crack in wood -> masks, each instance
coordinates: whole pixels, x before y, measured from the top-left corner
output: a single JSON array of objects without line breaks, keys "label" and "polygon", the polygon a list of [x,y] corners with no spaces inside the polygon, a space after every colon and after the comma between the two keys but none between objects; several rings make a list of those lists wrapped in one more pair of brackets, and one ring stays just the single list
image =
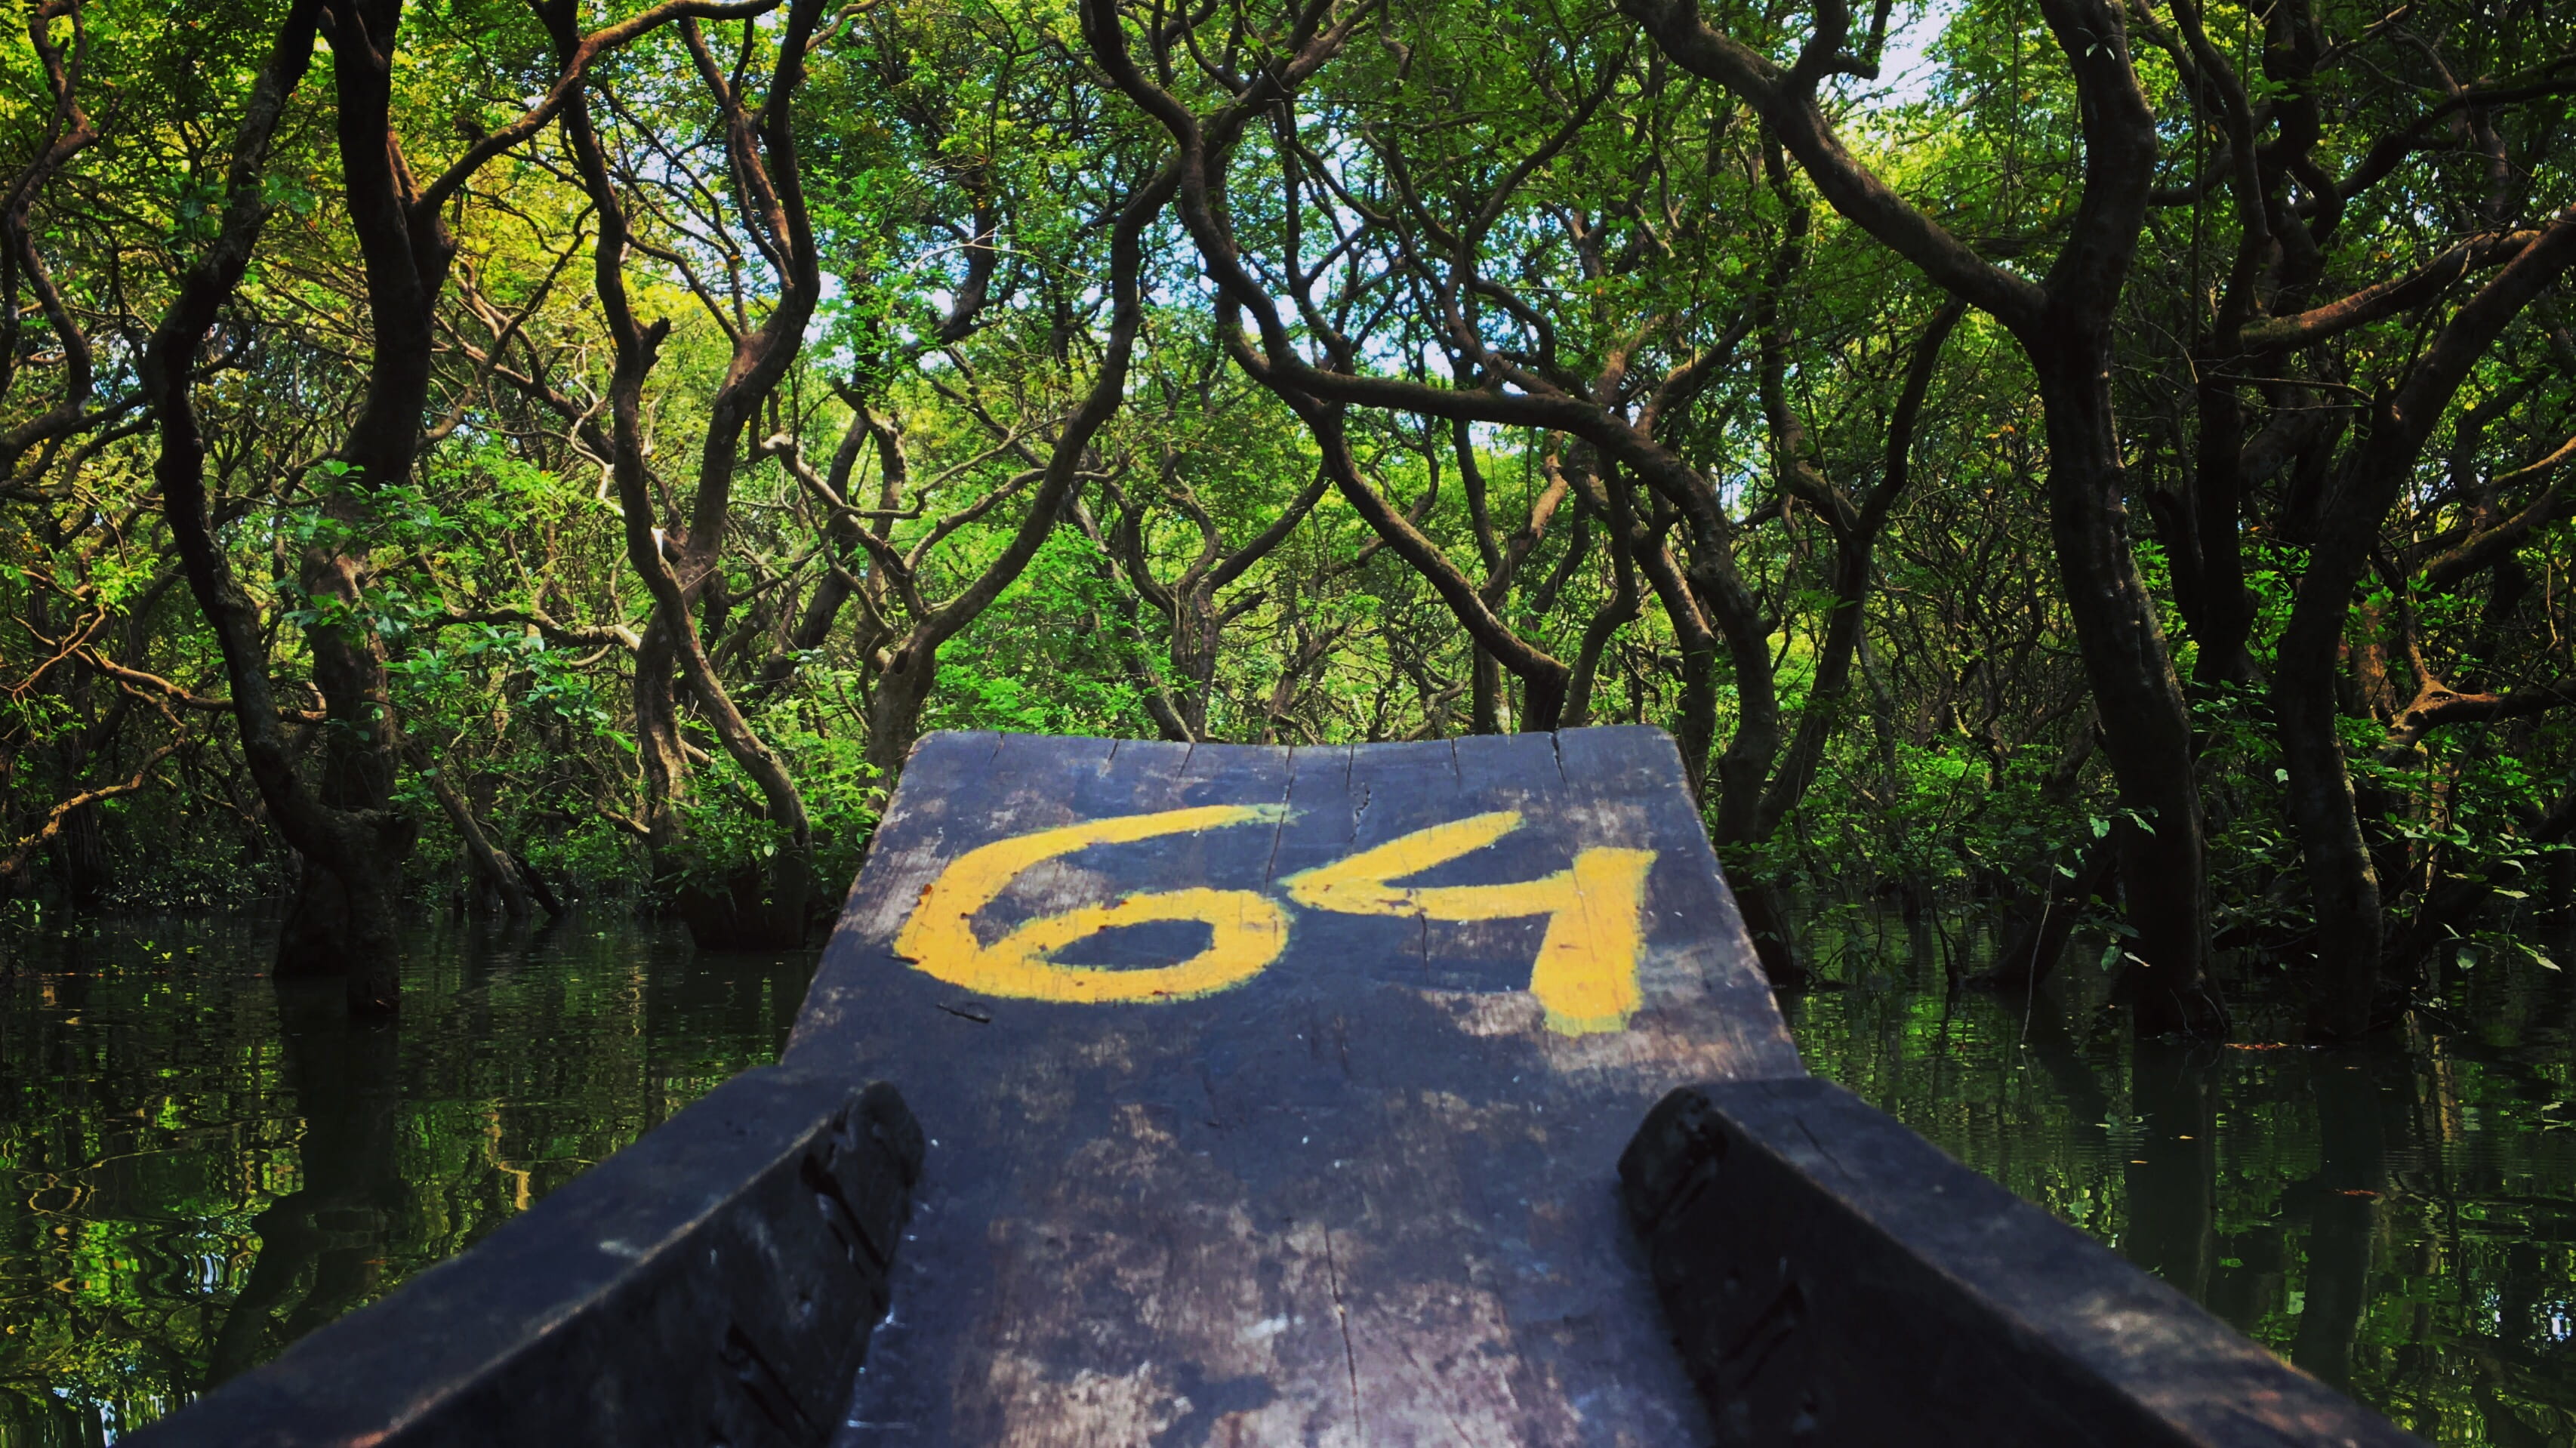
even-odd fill
[{"label": "crack in wood", "polygon": [[1357,1367],[1357,1356],[1333,1246],[1331,1228],[1327,1225],[1319,1228],[1324,1247],[1327,1283],[1333,1303],[1343,1348],[1352,1407],[1354,1441],[1361,1448],[1365,1448],[1367,1423],[1363,1409]]}]

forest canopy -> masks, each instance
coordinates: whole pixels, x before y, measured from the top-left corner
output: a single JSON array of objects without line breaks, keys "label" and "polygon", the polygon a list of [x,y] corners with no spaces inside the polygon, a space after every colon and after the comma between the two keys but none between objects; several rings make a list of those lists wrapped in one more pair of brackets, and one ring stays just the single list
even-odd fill
[{"label": "forest canopy", "polygon": [[2056,967],[2116,970],[2141,1032],[2223,1033],[2244,984],[2289,980],[2316,1039],[2358,1036],[2419,997],[2437,955],[2516,950],[2515,903],[2560,881],[2576,803],[2565,558],[2576,505],[2576,347],[2567,311],[2576,12],[2530,0],[1966,0],[1930,6],[1594,0],[33,0],[0,52],[0,549],[1,887],[22,911],[214,905],[286,894],[281,973],[346,972],[354,1009],[389,1011],[405,901],[458,891],[517,915],[611,892],[676,912],[707,945],[792,944],[836,898],[913,741],[939,727],[1307,746],[1640,722],[1670,730],[1774,982],[1805,980],[1801,921],[1817,910],[1977,905],[2010,922],[1993,979],[2026,986]]}]

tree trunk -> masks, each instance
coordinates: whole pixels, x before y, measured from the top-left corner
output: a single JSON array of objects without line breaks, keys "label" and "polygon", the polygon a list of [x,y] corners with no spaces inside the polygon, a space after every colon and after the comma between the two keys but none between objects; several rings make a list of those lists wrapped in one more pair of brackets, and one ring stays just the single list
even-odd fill
[{"label": "tree trunk", "polygon": [[[96,800],[78,804],[60,815],[56,833],[47,841],[69,908],[83,915],[102,909],[114,877],[104,829],[104,813]],[[68,798],[87,793],[80,784],[93,761],[111,753],[122,725],[131,714],[131,695],[120,695],[103,716],[87,726],[65,730],[51,751],[52,761]],[[63,687],[64,705],[78,713],[87,713],[89,677],[85,671],[67,671],[70,677]],[[45,623],[41,606],[35,611],[40,627]]]},{"label": "tree trunk", "polygon": [[2255,670],[2248,648],[2256,620],[2253,595],[2246,585],[2242,543],[2244,500],[2244,412],[2234,383],[2222,375],[2233,360],[2211,356],[2197,361],[2200,428],[2191,515],[2200,617],[2193,622],[2199,645],[2194,678],[2203,686],[2254,684]]},{"label": "tree trunk", "polygon": [[[333,0],[334,126],[344,197],[363,267],[372,347],[361,407],[337,453],[348,472],[331,480],[321,511],[339,542],[316,542],[301,553],[298,583],[323,616],[304,629],[327,714],[316,800],[327,812],[370,817],[392,810],[401,749],[383,640],[367,620],[365,554],[377,523],[374,495],[409,478],[420,441],[435,348],[434,310],[456,247],[437,211],[415,212],[418,191],[392,127],[392,77],[403,9],[402,0]],[[282,976],[365,969],[396,932],[402,866],[417,832],[411,828],[354,828],[331,851],[309,853],[276,968]],[[320,885],[324,873],[336,877],[336,892]]]},{"label": "tree trunk", "polygon": [[[767,659],[747,698],[755,702],[769,698],[789,684],[806,653],[824,647],[845,601],[852,595],[856,571],[868,567],[860,519],[849,507],[849,485],[859,459],[872,435],[864,405],[853,399],[853,413],[824,475],[812,479],[790,439],[772,439],[763,450],[780,456],[792,473],[818,494],[825,511],[821,530],[828,563],[800,612],[784,649]],[[888,496],[880,511],[894,508],[895,469],[888,467]]]},{"label": "tree trunk", "polygon": [[2369,1298],[2369,1279],[2377,1236],[2377,1204],[2388,1188],[2384,1124],[2373,1074],[2348,1062],[2349,1069],[2312,1071],[2321,1156],[2317,1174],[2303,1184],[2311,1213],[2305,1300],[2289,1355],[2296,1366],[2333,1386],[2350,1389],[2353,1345]]},{"label": "tree trunk", "polygon": [[1477,734],[1497,734],[1503,732],[1501,703],[1502,691],[1500,666],[1491,653],[1480,645],[1470,644],[1473,651],[1471,666],[1471,731]]},{"label": "tree trunk", "polygon": [[1797,954],[1787,893],[1769,873],[1746,869],[1733,872],[1729,882],[1766,978],[1776,990],[1795,990],[1808,984],[1809,973]]},{"label": "tree trunk", "polygon": [[[2108,893],[2114,883],[2122,847],[2111,834],[2085,848],[2071,878],[2052,874],[2051,882],[2039,892],[2035,909],[2026,909],[1999,946],[1994,967],[1967,983],[2002,992],[2031,995],[2055,972],[2087,902]],[[2113,833],[2129,828],[2124,821]]]},{"label": "tree trunk", "polygon": [[644,787],[644,819],[650,848],[658,858],[678,852],[685,840],[685,824],[678,810],[687,795],[689,763],[679,734],[676,679],[677,663],[671,624],[656,610],[642,631],[636,656],[633,692],[639,765]]},{"label": "tree trunk", "polygon": [[[1673,627],[1680,656],[1680,688],[1672,724],[1693,801],[1703,798],[1717,729],[1716,638],[1706,623],[1675,560],[1660,541],[1639,558],[1648,580]],[[1588,514],[1578,513],[1576,546],[1582,545]]]},{"label": "tree trunk", "polygon": [[[360,968],[360,963],[390,958],[391,942],[398,938],[404,867],[417,836],[416,827],[350,829],[325,864],[306,856],[275,959],[275,972],[281,979],[333,974]],[[362,998],[392,1010],[393,974],[389,966],[365,983],[353,977],[350,988],[353,1003]]]},{"label": "tree trunk", "polygon": [[1615,631],[1634,620],[1641,612],[1635,553],[1639,539],[1634,523],[1630,481],[1613,466],[1605,466],[1599,474],[1613,561],[1614,592],[1595,611],[1582,633],[1576,661],[1570,675],[1560,727],[1581,727],[1589,723],[1591,703],[1602,657]]},{"label": "tree trunk", "polygon": [[2124,1176],[2129,1220],[2120,1243],[2122,1253],[2184,1294],[2204,1299],[2217,1258],[2217,1095],[2211,1047],[2141,1041],[2132,1060],[2131,1103],[2142,1119],[2135,1155]]},{"label": "tree trunk", "polygon": [[1208,739],[1208,716],[1219,659],[1221,628],[1213,587],[1193,586],[1175,599],[1169,662],[1183,691],[1174,702],[1181,724],[1192,740]]},{"label": "tree trunk", "polygon": [[78,806],[63,816],[62,828],[55,842],[66,904],[77,914],[94,914],[104,906],[113,875],[102,824],[103,812],[95,802]]},{"label": "tree trunk", "polygon": [[[339,808],[317,797],[298,775],[296,755],[279,726],[259,609],[240,586],[216,540],[202,472],[207,450],[193,406],[191,369],[220,309],[238,285],[266,216],[264,166],[275,125],[313,57],[318,0],[297,0],[286,18],[239,127],[218,235],[192,267],[144,353],[140,380],[157,416],[160,446],[153,468],[165,519],[190,586],[219,643],[232,691],[232,709],[247,763],[270,817],[308,863],[326,866],[335,889],[316,883],[322,869],[308,868],[280,955],[280,969],[345,968],[345,1002],[355,1014],[389,1014],[397,1004],[396,921],[400,895],[399,865],[415,836],[411,820],[391,810]],[[353,709],[347,716],[362,729],[382,716]]]},{"label": "tree trunk", "polygon": [[248,1279],[213,1336],[205,1384],[209,1388],[250,1368],[308,1330],[332,1319],[380,1289],[388,1249],[410,1193],[401,1171],[402,1129],[399,1028],[390,1022],[353,1023],[312,987],[277,987],[284,1082],[295,1092],[297,1114],[303,1118],[298,1189],[278,1199],[253,1220],[261,1240]]},{"label": "tree trunk", "polygon": [[2131,552],[2121,464],[2109,390],[2107,336],[2079,336],[2030,347],[2040,386],[2050,448],[2048,501],[2059,574],[2096,704],[2103,748],[2117,781],[2120,804],[2144,826],[2122,832],[2120,870],[2139,963],[2130,978],[2139,1033],[2220,1034],[2228,1018],[2209,977],[2206,863],[2188,709],[2151,598]]},{"label": "tree trunk", "polygon": [[807,852],[784,846],[763,862],[739,864],[717,881],[686,880],[679,885],[674,902],[698,949],[717,952],[791,950],[802,946],[812,922],[816,878]]},{"label": "tree trunk", "polygon": [[416,829],[408,818],[377,812],[344,820],[331,834],[331,864],[322,866],[310,853],[302,856],[297,889],[281,929],[275,974],[282,979],[343,975],[348,1004],[356,1014],[390,1014],[397,1008],[403,863],[416,839]]},{"label": "tree trunk", "polygon": [[2317,964],[2311,987],[2310,1032],[2320,1039],[2348,1040],[2367,1031],[2379,980],[2384,919],[2378,877],[2356,805],[2340,736],[2335,684],[2344,612],[2340,597],[2332,606],[2296,607],[2278,649],[2273,694],[2286,774],[2289,812],[2300,842],[2316,932]]},{"label": "tree trunk", "polygon": [[473,878],[500,898],[505,914],[512,920],[526,919],[533,912],[530,893],[514,861],[495,846],[477,818],[471,804],[455,786],[444,771],[424,762],[424,771],[434,797],[459,837],[460,847]]},{"label": "tree trunk", "polygon": [[[351,831],[343,848],[305,859],[274,968],[282,978],[338,973],[397,935],[403,868],[416,834],[414,829]],[[314,795],[325,808],[346,813],[389,811],[393,806],[400,746],[388,699],[391,682],[381,641],[371,627],[313,624],[306,629],[315,683],[325,701],[321,764]],[[302,584],[309,596],[354,611],[363,606],[359,562],[334,550],[308,549],[302,561]],[[343,506],[324,510],[345,526],[361,529],[370,510]]]},{"label": "tree trunk", "polygon": [[869,732],[864,758],[889,793],[919,735],[922,711],[936,676],[936,645],[902,648],[879,675],[869,711]]}]

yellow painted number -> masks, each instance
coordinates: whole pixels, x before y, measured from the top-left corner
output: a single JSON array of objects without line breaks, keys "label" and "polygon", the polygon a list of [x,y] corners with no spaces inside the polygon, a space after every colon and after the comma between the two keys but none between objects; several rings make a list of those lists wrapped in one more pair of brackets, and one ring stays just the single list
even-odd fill
[{"label": "yellow painted number", "polygon": [[[1284,820],[1285,805],[1201,807],[1097,820],[993,842],[958,856],[929,887],[895,941],[894,951],[937,979],[990,996],[1076,1003],[1134,1002],[1199,997],[1238,985],[1276,960],[1286,945],[1287,920],[1279,905],[1252,891],[1199,888],[1131,894],[1105,906],[1085,907],[1029,921],[987,946],[976,939],[971,919],[1030,866],[1086,848],[1237,825]],[[1211,927],[1211,941],[1200,953],[1173,966],[1131,969],[1059,963],[1055,954],[1092,935],[1118,927],[1165,921],[1199,921]]]},{"label": "yellow painted number", "polygon": [[1290,898],[1305,907],[1343,913],[1463,921],[1549,916],[1529,985],[1553,1031],[1570,1036],[1622,1030],[1641,1002],[1637,979],[1645,885],[1656,851],[1595,847],[1578,852],[1569,869],[1531,881],[1504,884],[1413,888],[1392,883],[1486,847],[1521,826],[1521,814],[1505,810],[1428,828],[1283,881]]},{"label": "yellow painted number", "polygon": [[[971,921],[1022,873],[1044,861],[1098,846],[1288,818],[1285,805],[1201,807],[1090,821],[989,843],[958,857],[932,882],[895,940],[894,952],[936,979],[990,996],[1074,1003],[1143,1002],[1201,997],[1238,985],[1279,959],[1289,924],[1281,906],[1255,891],[1197,888],[1141,893],[1030,920],[988,945],[977,939]],[[1578,851],[1568,869],[1531,881],[1488,885],[1411,887],[1393,883],[1484,848],[1520,827],[1523,816],[1506,810],[1424,829],[1281,882],[1291,900],[1312,910],[1456,922],[1548,916],[1529,985],[1553,1031],[1571,1036],[1623,1030],[1640,1004],[1638,975],[1645,885],[1656,851],[1605,847]],[[1058,954],[1095,934],[1125,926],[1178,920],[1205,923],[1212,937],[1202,952],[1172,966],[1130,969],[1064,963]]]}]

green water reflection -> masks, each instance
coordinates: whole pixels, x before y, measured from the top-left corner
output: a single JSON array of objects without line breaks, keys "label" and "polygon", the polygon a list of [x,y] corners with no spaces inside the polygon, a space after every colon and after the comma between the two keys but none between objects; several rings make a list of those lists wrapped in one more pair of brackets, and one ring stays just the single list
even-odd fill
[{"label": "green water reflection", "polygon": [[2449,970],[2444,1004],[2464,1029],[2413,1028],[2343,1052],[2275,1046],[2297,1014],[2286,993],[2239,992],[2239,1039],[2222,1047],[2132,1043],[2079,945],[2060,979],[2037,999],[1943,992],[1944,958],[1972,965],[1977,939],[1871,920],[1843,943],[1849,987],[1790,1003],[1791,1020],[1811,1069],[1844,1084],[2022,1195],[2097,1236],[2314,1375],[2341,1386],[2434,1443],[2511,1448],[2576,1448],[2576,979],[2528,965]]},{"label": "green water reflection", "polygon": [[[0,1020],[0,1448],[101,1443],[451,1253],[739,1070],[776,1058],[811,971],[811,957],[696,956],[680,937],[604,912],[539,934],[431,920],[414,929],[398,1026],[350,1024],[335,986],[283,990],[263,978],[268,922],[112,921],[77,940],[14,938]],[[2413,1030],[2350,1053],[2271,1048],[2281,1007],[2258,996],[2240,1003],[2245,1031],[2225,1048],[2137,1047],[2099,1003],[2100,978],[2078,966],[2038,1001],[1945,994],[1943,960],[1969,961],[1974,937],[1872,920],[1816,943],[1849,986],[1790,1003],[1806,1059],[2013,1188],[2112,1244],[2284,1354],[2442,1444],[2576,1448],[2576,980],[2530,966],[2457,972],[2444,984],[2460,1031]]]},{"label": "green water reflection", "polygon": [[274,930],[271,922],[111,921],[76,939],[11,940],[14,978],[0,982],[0,1448],[99,1443],[280,1350],[290,1339],[394,1288],[741,1070],[776,1059],[810,976],[813,957],[695,956],[683,938],[607,914],[533,932],[429,920],[411,933],[399,1024],[352,1024],[336,984],[281,989],[260,974]]}]

